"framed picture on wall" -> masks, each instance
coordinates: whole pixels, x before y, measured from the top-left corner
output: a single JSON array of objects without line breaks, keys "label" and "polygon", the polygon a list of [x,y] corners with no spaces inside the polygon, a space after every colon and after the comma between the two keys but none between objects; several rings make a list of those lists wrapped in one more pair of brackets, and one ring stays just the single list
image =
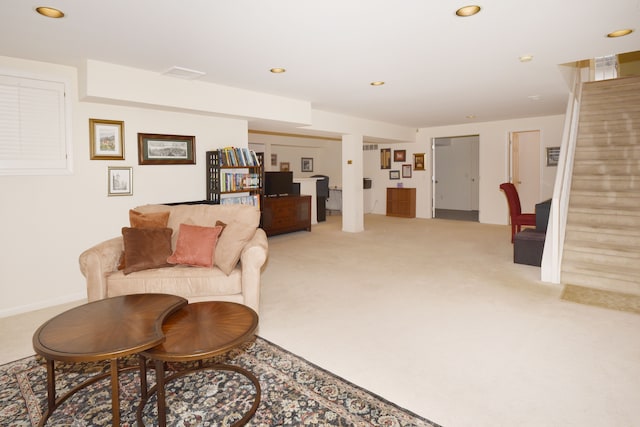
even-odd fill
[{"label": "framed picture on wall", "polygon": [[90,133],[90,160],[124,160],[124,138],[123,134],[124,128],[124,121],[92,119],[94,118],[89,119]]},{"label": "framed picture on wall", "polygon": [[421,171],[425,170],[425,153],[415,153],[414,156],[414,165],[413,169],[417,171]]},{"label": "framed picture on wall", "polygon": [[389,171],[389,179],[394,180],[399,180],[400,178],[400,171],[398,170],[393,170]]},{"label": "framed picture on wall", "polygon": [[411,178],[412,176],[412,169],[411,164],[403,164],[402,167],[402,177],[405,178]]},{"label": "framed picture on wall", "polygon": [[391,149],[389,148],[384,148],[380,150],[380,163],[381,169],[390,169],[391,167]]},{"label": "framed picture on wall", "polygon": [[276,166],[277,164],[277,154],[273,153],[271,155],[271,166]]},{"label": "framed picture on wall", "polygon": [[405,162],[406,160],[406,150],[394,150],[394,162]]},{"label": "framed picture on wall", "polygon": [[139,165],[195,164],[195,136],[167,135],[138,133],[138,143]]},{"label": "framed picture on wall", "polygon": [[288,162],[280,162],[280,171],[290,171],[290,163]]},{"label": "framed picture on wall", "polygon": [[130,196],[133,194],[132,189],[132,167],[108,167],[108,196]]},{"label": "framed picture on wall", "polygon": [[304,172],[313,172],[313,158],[308,158],[304,157],[302,158],[301,159],[301,171]]},{"label": "framed picture on wall", "polygon": [[560,147],[548,147],[546,148],[547,160],[547,166],[557,166],[558,164],[560,151]]}]

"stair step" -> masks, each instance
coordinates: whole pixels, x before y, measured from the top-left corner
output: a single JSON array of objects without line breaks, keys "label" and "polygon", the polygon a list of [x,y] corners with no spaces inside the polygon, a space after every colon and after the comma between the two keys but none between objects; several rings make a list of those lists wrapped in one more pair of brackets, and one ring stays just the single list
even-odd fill
[{"label": "stair step", "polygon": [[640,78],[636,75],[631,77],[627,77],[605,80],[587,82],[583,83],[582,94],[603,94],[614,92],[624,92],[636,90],[640,87]]},{"label": "stair step", "polygon": [[629,210],[623,212],[626,214],[621,214],[620,210],[575,208],[569,210],[567,218],[567,224],[576,225],[590,225],[596,227],[609,227],[616,228],[629,227],[640,228],[640,214],[634,212]]},{"label": "stair step", "polygon": [[640,232],[630,233],[624,233],[625,230],[617,230],[601,228],[599,229],[595,227],[590,228],[586,226],[581,227],[579,225],[572,228],[568,227],[566,230],[565,245],[572,247],[579,244],[587,247],[597,245],[604,245],[607,247],[622,247],[628,250],[640,251]]},{"label": "stair step", "polygon": [[588,160],[584,159],[574,160],[573,172],[574,176],[591,175],[595,175],[599,176],[603,175],[624,176],[635,175],[640,177],[640,160],[632,159],[592,159]]},{"label": "stair step", "polygon": [[640,295],[640,283],[638,283],[637,278],[630,277],[606,271],[601,271],[597,269],[591,269],[589,265],[577,265],[569,267],[566,271],[564,268],[561,274],[561,283],[583,286],[587,287],[631,294]]},{"label": "stair step", "polygon": [[632,135],[628,129],[620,131],[603,133],[598,133],[580,134],[575,145],[580,148],[593,146],[600,147],[611,147],[636,146],[640,144],[640,142],[636,136]]},{"label": "stair step", "polygon": [[606,146],[577,146],[574,157],[577,160],[615,160],[636,159],[640,159],[640,144],[638,145]]},{"label": "stair step", "polygon": [[573,192],[582,190],[587,191],[608,191],[631,192],[636,192],[640,191],[640,179],[634,179],[633,177],[625,176],[589,176],[577,175],[572,178],[571,188]]},{"label": "stair step", "polygon": [[[607,135],[611,133],[622,133],[634,130],[633,129],[633,120],[621,118],[619,113],[616,118],[600,120],[594,119],[587,119],[583,118],[579,120],[578,129],[580,134],[591,133],[602,134]],[[639,120],[635,120],[636,126]]]},{"label": "stair step", "polygon": [[640,251],[637,246],[631,246],[621,245],[616,242],[608,243],[574,239],[570,241],[566,242],[564,246],[566,257],[577,259],[587,259],[596,264],[611,265],[621,266],[625,267],[630,265],[637,266],[638,273],[640,276]]},{"label": "stair step", "polygon": [[599,191],[573,191],[570,196],[570,207],[582,207],[603,208],[627,210],[637,210],[640,205],[640,192],[621,192],[609,191],[605,192]]}]

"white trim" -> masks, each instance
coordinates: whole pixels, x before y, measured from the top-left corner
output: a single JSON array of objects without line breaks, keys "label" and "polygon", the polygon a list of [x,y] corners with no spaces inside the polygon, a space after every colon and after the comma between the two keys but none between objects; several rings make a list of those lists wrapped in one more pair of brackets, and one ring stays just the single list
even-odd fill
[{"label": "white trim", "polygon": [[80,292],[78,293],[65,295],[44,301],[40,301],[37,303],[23,305],[0,310],[0,318],[7,317],[24,313],[42,309],[56,306],[72,302],[87,302],[87,297],[85,292]]}]

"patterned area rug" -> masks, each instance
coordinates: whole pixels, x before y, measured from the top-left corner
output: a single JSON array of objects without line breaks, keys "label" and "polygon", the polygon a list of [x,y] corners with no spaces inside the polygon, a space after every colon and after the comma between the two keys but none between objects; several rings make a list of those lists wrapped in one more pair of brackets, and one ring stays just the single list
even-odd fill
[{"label": "patterned area rug", "polygon": [[[252,426],[438,426],[432,422],[403,409],[310,363],[259,337],[253,341],[209,362],[237,365],[249,370],[259,379],[262,390],[262,398],[257,411],[247,425]],[[240,419],[253,403],[255,388],[249,380],[232,371],[201,370],[178,378],[167,385],[167,425],[188,427],[197,426],[228,426]],[[0,426],[37,426],[47,408],[46,380],[46,368],[42,357],[33,356],[0,366]],[[46,426],[109,426],[112,420],[109,381],[108,377],[78,392],[56,409],[47,422]],[[139,369],[130,369],[120,373],[121,426],[137,426],[136,415],[140,400]],[[100,363],[66,364],[58,363],[56,367],[58,397],[95,374],[108,371],[108,364]],[[157,424],[156,398],[154,394],[141,411],[143,423],[148,426]],[[122,366],[137,366],[138,357],[123,360]],[[149,371],[148,378],[150,385],[154,384],[155,372]]]},{"label": "patterned area rug", "polygon": [[615,310],[624,311],[640,314],[640,296],[611,291],[590,288],[574,285],[567,284],[564,288],[561,298],[568,301],[589,305],[601,307]]}]

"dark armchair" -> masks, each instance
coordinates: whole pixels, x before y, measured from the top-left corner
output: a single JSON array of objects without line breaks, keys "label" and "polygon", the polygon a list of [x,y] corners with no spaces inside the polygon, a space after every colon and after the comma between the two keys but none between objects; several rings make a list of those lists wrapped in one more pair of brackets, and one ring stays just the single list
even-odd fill
[{"label": "dark armchair", "polygon": [[521,213],[521,205],[518,193],[516,187],[511,183],[502,183],[499,188],[504,191],[507,199],[510,213],[511,228],[512,228],[511,242],[513,243],[515,234],[521,231],[521,226],[536,226],[536,217],[535,213]]}]

